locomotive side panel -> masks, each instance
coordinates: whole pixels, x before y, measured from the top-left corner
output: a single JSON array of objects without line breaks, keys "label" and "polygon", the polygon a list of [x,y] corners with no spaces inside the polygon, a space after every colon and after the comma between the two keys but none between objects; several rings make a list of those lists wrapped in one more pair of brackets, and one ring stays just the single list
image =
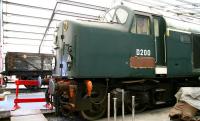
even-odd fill
[{"label": "locomotive side panel", "polygon": [[128,45],[129,44],[125,42],[128,40],[128,35],[127,33],[123,33],[116,31],[98,29],[90,28],[86,28],[80,27],[80,38],[82,38],[77,41],[78,46],[79,45],[78,51],[79,61],[79,75],[82,77],[105,77],[105,76],[109,77],[124,76],[129,74],[129,71],[127,70],[128,64],[128,55],[127,53],[130,49]]},{"label": "locomotive side panel", "polygon": [[167,44],[167,58],[168,76],[171,77],[192,76],[192,50],[191,35],[186,33],[183,33],[175,31],[170,31],[169,36],[166,40]]},{"label": "locomotive side panel", "polygon": [[[130,63],[132,57],[145,57],[154,58],[155,55],[154,50],[154,44],[153,37],[149,35],[150,36],[144,35],[138,35],[133,33],[127,32],[123,32],[114,30],[98,28],[90,27],[85,27],[80,25],[78,29],[78,36],[75,42],[76,52],[74,59],[76,59],[76,65],[74,65],[79,71],[75,73],[72,73],[72,75],[81,78],[89,77],[90,78],[96,77],[97,78],[102,78],[125,77],[154,77],[154,68],[141,68],[131,67]],[[153,64],[155,64],[154,59],[153,60]]]}]

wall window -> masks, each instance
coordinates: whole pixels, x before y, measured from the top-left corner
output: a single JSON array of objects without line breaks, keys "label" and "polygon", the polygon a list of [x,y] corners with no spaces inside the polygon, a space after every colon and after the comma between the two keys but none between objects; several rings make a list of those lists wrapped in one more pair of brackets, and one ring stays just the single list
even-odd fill
[{"label": "wall window", "polygon": [[136,20],[135,18],[136,22],[137,23],[133,24],[133,26],[131,30],[132,33],[142,34],[145,35],[149,35],[150,33],[150,21],[149,17],[140,15],[136,15]]}]

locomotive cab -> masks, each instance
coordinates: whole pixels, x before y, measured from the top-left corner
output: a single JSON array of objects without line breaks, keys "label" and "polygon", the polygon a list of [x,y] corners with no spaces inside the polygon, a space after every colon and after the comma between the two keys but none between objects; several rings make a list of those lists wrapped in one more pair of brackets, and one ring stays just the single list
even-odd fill
[{"label": "locomotive cab", "polygon": [[[166,61],[166,49],[165,36],[166,26],[165,21],[162,16],[154,15],[147,13],[132,10],[124,6],[119,6],[114,8],[107,12],[101,21],[66,21],[62,22],[59,26],[57,38],[56,37],[57,47],[58,47],[56,51],[57,59],[56,76],[69,76],[73,78],[83,78],[92,77],[96,78],[113,77],[151,77],[156,75],[154,74],[167,74]],[[116,46],[111,48],[109,46],[116,43]],[[115,56],[115,59],[112,57]]]},{"label": "locomotive cab", "polygon": [[[130,61],[134,60],[134,63],[139,60],[140,61],[144,60],[143,65],[144,66],[138,65],[133,65],[135,64],[131,65],[136,67],[133,68],[154,68],[155,66],[155,74],[167,74],[166,59],[166,44],[165,40],[166,24],[165,19],[161,16],[143,12],[135,11],[130,10],[123,6],[122,6],[111,9],[107,12],[104,17],[103,20],[110,23],[118,23],[128,29],[128,31],[132,37],[133,38],[139,38],[135,41],[148,40],[147,42],[142,42],[142,44],[148,43],[150,46],[149,41],[154,47],[151,46],[147,47],[148,48],[152,48],[150,49],[139,48],[135,50],[135,56],[139,56],[139,58],[131,58]],[[147,60],[143,57],[145,56],[155,56],[150,59],[149,57]]]}]

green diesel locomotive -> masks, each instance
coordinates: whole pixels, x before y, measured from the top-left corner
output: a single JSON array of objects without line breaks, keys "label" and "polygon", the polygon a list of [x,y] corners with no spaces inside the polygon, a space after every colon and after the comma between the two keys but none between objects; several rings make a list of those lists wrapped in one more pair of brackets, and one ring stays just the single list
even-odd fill
[{"label": "green diesel locomotive", "polygon": [[118,6],[109,10],[101,20],[97,21],[80,20],[72,21],[68,20],[61,22],[57,28],[55,40],[56,62],[54,77],[49,83],[49,94],[54,97],[53,104],[55,105],[57,114],[70,111],[80,111],[81,115],[88,120],[94,120],[103,116],[106,111],[107,93],[110,92],[112,96],[120,97],[121,93],[118,89],[124,89],[126,94],[125,98],[126,110],[131,110],[131,101],[130,99],[132,95],[136,95],[136,111],[143,111],[144,109],[165,103],[173,103],[174,99],[174,94],[180,86],[199,86],[200,66],[200,26],[195,24],[158,15],[144,12],[136,11],[124,6]]}]

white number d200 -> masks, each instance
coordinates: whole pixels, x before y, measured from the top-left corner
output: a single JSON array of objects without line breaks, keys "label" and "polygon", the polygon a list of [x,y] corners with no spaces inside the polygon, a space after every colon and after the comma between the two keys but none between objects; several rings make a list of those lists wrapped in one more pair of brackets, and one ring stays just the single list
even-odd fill
[{"label": "white number d200", "polygon": [[139,56],[151,56],[151,50],[143,49],[136,49],[136,55]]}]

